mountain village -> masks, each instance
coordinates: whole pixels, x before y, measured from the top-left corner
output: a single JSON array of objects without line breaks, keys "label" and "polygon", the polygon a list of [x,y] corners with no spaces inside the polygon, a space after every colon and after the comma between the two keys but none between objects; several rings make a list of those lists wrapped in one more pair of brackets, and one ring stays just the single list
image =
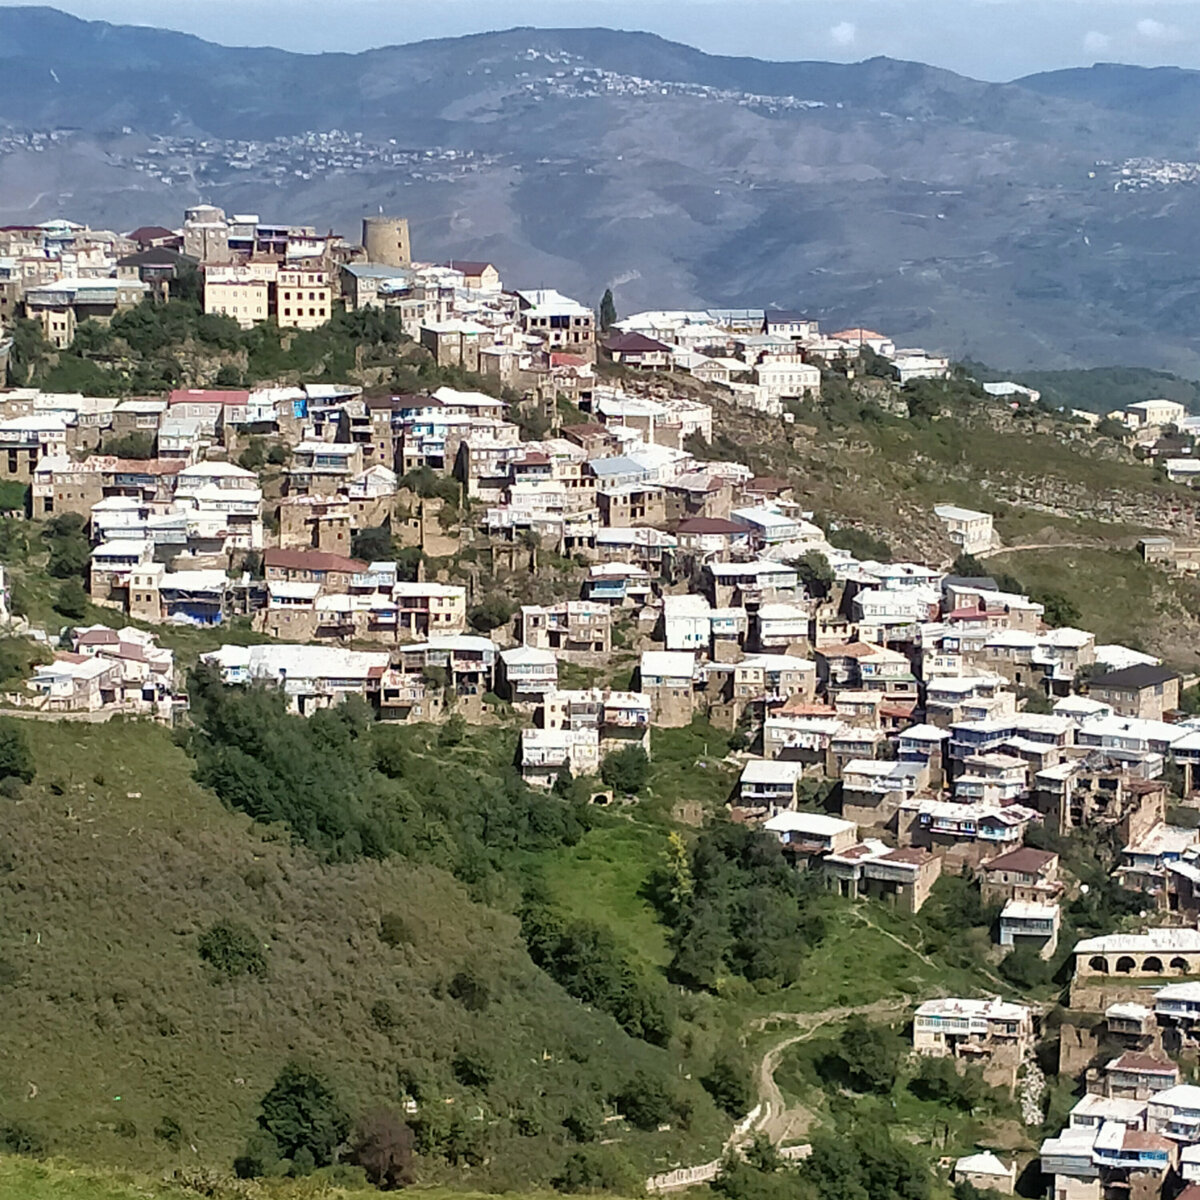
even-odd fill
[{"label": "mountain village", "polygon": [[[781,436],[821,389],[823,367],[866,363],[900,384],[950,376],[949,360],[861,327],[827,332],[800,313],[771,310],[646,312],[618,320],[548,288],[507,290],[493,262],[414,262],[404,219],[367,218],[361,243],[199,205],[177,230],[150,226],[119,237],[63,221],[0,230],[0,319],[30,318],[54,347],[69,347],[82,323],[163,300],[186,269],[202,272],[204,313],[302,331],[323,326],[337,308],[390,310],[437,365],[477,375],[490,391],[441,386],[423,395],[341,383],[193,388],[122,400],[11,387],[0,394],[0,478],[29,486],[29,517],[42,522],[77,514],[90,537],[89,596],[113,621],[79,626],[3,705],[28,717],[102,719],[117,713],[177,721],[188,705],[171,651],[159,646],[154,627],[250,622],[257,641],[223,644],[201,656],[224,682],[278,688],[300,716],[359,696],[391,723],[521,721],[520,772],[530,787],[552,789],[570,778],[594,780],[593,803],[620,806],[630,799],[599,779],[610,755],[654,755],[656,732],[704,719],[739,743],[729,817],[775,834],[788,861],[845,897],[874,897],[916,914],[942,874],[973,874],[1000,912],[994,936],[1003,951],[1058,954],[1063,903],[1079,889],[1050,847],[1081,831],[1103,831],[1123,846],[1117,880],[1145,900],[1139,929],[1084,939],[1075,946],[1069,1009],[1085,1017],[1062,1042],[1062,1067],[1083,1085],[1064,1130],[1042,1144],[1039,1163],[1054,1200],[1200,1198],[1200,1088],[1194,1084],[1200,1014],[1200,830],[1168,815],[1200,808],[1200,721],[1180,711],[1188,680],[1152,656],[1048,619],[1045,605],[953,563],[981,564],[1000,545],[990,512],[942,503],[926,514],[937,562],[879,562],[836,547],[782,478],[764,478],[714,451],[714,403],[751,415],[765,439]],[[987,1081],[1029,1099],[1038,1125],[1035,1052],[1042,1012],[1002,997],[928,997],[913,1011],[912,1051],[981,1067]],[[1147,444],[1195,425],[1179,404],[1152,400],[1111,415]],[[956,1161],[954,1179],[1012,1194],[1019,1165],[987,1150]],[[503,604],[452,567],[481,562],[491,577],[544,581],[544,594]],[[1026,388],[991,384],[995,404],[1036,401]],[[149,450],[140,458],[105,449],[139,437]],[[238,464],[254,446],[269,469]],[[1102,1046],[1116,1048],[1102,1068],[1088,1067]],[[1150,538],[1147,558],[1169,553]]]}]

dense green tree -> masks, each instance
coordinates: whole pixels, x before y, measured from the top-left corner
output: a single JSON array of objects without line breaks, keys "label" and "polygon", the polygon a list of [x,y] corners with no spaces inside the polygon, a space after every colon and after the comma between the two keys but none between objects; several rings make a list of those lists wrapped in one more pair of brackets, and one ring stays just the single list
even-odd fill
[{"label": "dense green tree", "polygon": [[841,527],[826,533],[831,545],[849,551],[859,561],[873,561],[890,562],[894,557],[890,545],[884,540],[855,527]]},{"label": "dense green tree", "polygon": [[960,1072],[957,1061],[949,1057],[922,1057],[916,1076],[909,1082],[908,1089],[921,1099],[956,1108],[964,1112],[971,1112],[982,1102],[986,1093],[986,1087],[978,1071],[970,1068]]},{"label": "dense green tree", "polygon": [[800,582],[811,597],[821,598],[827,596],[835,580],[833,571],[826,556],[819,551],[809,550],[798,558],[790,560],[788,564],[795,568]]},{"label": "dense green tree", "polygon": [[289,1062],[282,1069],[261,1103],[259,1126],[272,1138],[280,1156],[296,1163],[306,1154],[317,1167],[329,1165],[349,1133],[351,1120],[333,1089],[322,1076],[294,1062]]},{"label": "dense green tree", "polygon": [[469,610],[468,618],[472,627],[481,633],[487,634],[500,627],[506,625],[513,615],[515,608],[513,601],[505,594],[498,592],[488,593],[485,598]]},{"label": "dense green tree", "polygon": [[715,819],[706,828],[693,846],[691,864],[692,889],[684,904],[664,906],[663,917],[672,924],[674,956],[669,970],[673,979],[690,987],[713,988],[723,973],[740,974],[748,979],[787,982],[797,977],[804,955],[823,936],[822,924],[810,909],[817,887],[806,874],[794,871],[785,860],[778,841],[765,832]]},{"label": "dense green tree", "polygon": [[599,306],[599,325],[601,332],[607,333],[618,320],[615,302],[611,288],[607,288],[604,293]]},{"label": "dense green tree", "polygon": [[57,613],[72,620],[80,620],[86,617],[89,600],[88,594],[82,583],[78,579],[70,578],[64,580],[57,591],[53,606]]},{"label": "dense green tree", "polygon": [[643,1187],[642,1179],[630,1163],[615,1149],[608,1147],[588,1147],[571,1154],[551,1181],[553,1188],[562,1193],[606,1192],[627,1196],[639,1194]]},{"label": "dense green tree", "polygon": [[639,745],[630,745],[606,756],[601,765],[601,777],[605,784],[616,792],[628,795],[637,794],[645,785],[649,777],[650,761],[644,749]]},{"label": "dense green tree", "polygon": [[868,1023],[860,1014],[851,1017],[839,1039],[836,1058],[849,1084],[857,1091],[884,1094],[890,1092],[895,1085],[905,1053],[904,1042],[890,1026]]},{"label": "dense green tree", "polygon": [[369,562],[387,562],[393,559],[393,541],[389,524],[386,521],[380,525],[363,528],[354,532],[351,543],[351,552],[354,557]]},{"label": "dense green tree", "polygon": [[49,550],[48,570],[52,577],[59,579],[79,579],[86,576],[90,561],[91,547],[85,533],[86,520],[77,513],[66,513],[52,518],[43,529],[42,536]]},{"label": "dense green tree", "polygon": [[1024,991],[1048,985],[1052,976],[1052,969],[1049,963],[1042,959],[1037,949],[1031,946],[1017,946],[1002,959],[998,967],[999,973],[1010,983]]},{"label": "dense green tree", "polygon": [[1044,605],[1044,618],[1047,624],[1055,628],[1077,626],[1081,619],[1080,610],[1072,599],[1058,589],[1034,589],[1030,594],[1030,598]]},{"label": "dense green tree", "polygon": [[521,911],[521,929],[532,959],[571,995],[610,1014],[628,1033],[656,1044],[667,1044],[672,1022],[661,988],[637,971],[620,950],[611,932],[605,927],[583,919],[567,920],[549,904],[542,894],[528,893]]},{"label": "dense green tree", "polygon": [[27,783],[31,782],[35,773],[35,763],[27,738],[25,730],[19,721],[11,718],[0,718],[0,779],[15,778]]},{"label": "dense green tree", "polygon": [[252,437],[238,456],[238,465],[247,470],[257,472],[266,464],[266,454],[262,438]]},{"label": "dense green tree", "polygon": [[614,1098],[618,1112],[635,1127],[643,1130],[652,1131],[662,1124],[670,1121],[676,1112],[676,1104],[671,1092],[662,1078],[645,1071],[638,1071],[624,1086]]},{"label": "dense green tree", "polygon": [[727,1049],[716,1057],[700,1081],[715,1103],[731,1117],[740,1120],[751,1109],[752,1093],[749,1081],[750,1069],[743,1056]]},{"label": "dense green tree", "polygon": [[213,382],[215,388],[240,388],[243,383],[242,372],[235,366],[231,364],[224,364],[219,369]]}]

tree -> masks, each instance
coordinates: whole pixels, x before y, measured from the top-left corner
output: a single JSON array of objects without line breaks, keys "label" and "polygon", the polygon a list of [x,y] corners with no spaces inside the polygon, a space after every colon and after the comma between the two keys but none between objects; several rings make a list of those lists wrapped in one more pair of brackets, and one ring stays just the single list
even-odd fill
[{"label": "tree", "polygon": [[987,576],[987,570],[978,558],[961,551],[955,558],[951,568],[951,573],[964,578],[982,578]]},{"label": "tree", "polygon": [[492,592],[469,610],[468,619],[473,628],[482,633],[486,634],[506,624],[511,618],[516,608],[510,598],[502,593]]},{"label": "tree", "polygon": [[253,436],[238,457],[238,465],[249,471],[259,471],[266,462],[266,455],[262,439]]},{"label": "tree", "polygon": [[649,774],[650,761],[644,749],[639,745],[632,745],[608,755],[604,760],[601,767],[601,777],[606,785],[623,794],[632,795],[640,791],[647,781]]},{"label": "tree", "polygon": [[300,1156],[310,1157],[315,1166],[326,1166],[332,1161],[350,1129],[350,1119],[330,1085],[320,1075],[290,1061],[282,1069],[261,1103],[260,1126],[273,1140],[281,1156],[296,1162]]},{"label": "tree", "polygon": [[1031,946],[1017,946],[1000,962],[998,968],[999,972],[1007,981],[1024,990],[1028,990],[1044,986],[1050,982],[1052,973],[1050,965],[1040,957],[1038,950]]},{"label": "tree", "polygon": [[89,599],[87,592],[82,583],[77,579],[65,579],[57,593],[53,607],[59,614],[73,620],[81,620],[86,616]]},{"label": "tree", "polygon": [[213,967],[216,972],[227,979],[233,979],[245,974],[261,976],[266,974],[266,958],[259,941],[248,928],[235,922],[223,921],[213,925],[201,935],[198,941],[198,951],[201,959]]},{"label": "tree", "polygon": [[85,576],[90,562],[91,547],[85,534],[85,519],[77,513],[64,513],[48,522],[42,535],[50,550],[49,573],[56,579],[81,578]]},{"label": "tree", "polygon": [[1044,606],[1044,620],[1050,626],[1056,628],[1078,625],[1081,620],[1080,610],[1073,600],[1062,592],[1055,589],[1042,589],[1031,592],[1031,598]]},{"label": "tree", "polygon": [[231,364],[224,364],[219,369],[213,382],[216,388],[241,388],[243,381],[242,372],[235,366]]},{"label": "tree", "polygon": [[727,1051],[716,1056],[709,1070],[699,1081],[715,1102],[729,1116],[739,1120],[750,1110],[752,1094],[749,1082],[749,1070],[744,1060]]},{"label": "tree", "polygon": [[386,522],[379,525],[358,530],[352,535],[351,552],[354,557],[371,562],[386,562],[392,559],[393,549],[392,534]]},{"label": "tree", "polygon": [[133,431],[120,437],[106,438],[103,443],[103,452],[121,458],[148,460],[155,457],[155,441],[153,435],[145,432]]},{"label": "tree", "polygon": [[620,1195],[637,1195],[644,1189],[642,1179],[629,1162],[618,1152],[606,1147],[588,1147],[571,1154],[550,1183],[558,1192],[569,1193],[604,1191]]},{"label": "tree", "polygon": [[617,1110],[631,1124],[642,1130],[653,1131],[660,1125],[670,1120],[675,1111],[675,1105],[670,1092],[662,1079],[645,1071],[640,1071],[629,1080],[615,1099]]},{"label": "tree", "polygon": [[843,1069],[851,1086],[863,1092],[887,1093],[894,1087],[904,1052],[903,1042],[889,1026],[868,1023],[859,1014],[851,1017],[839,1040],[836,1058]]},{"label": "tree", "polygon": [[462,1050],[456,1055],[451,1064],[455,1078],[463,1087],[485,1090],[490,1086],[495,1076],[495,1067],[488,1053],[480,1047]]},{"label": "tree", "polygon": [[601,331],[607,333],[617,321],[617,312],[611,287],[605,290],[600,304],[599,313],[599,323]]},{"label": "tree", "polygon": [[0,780],[14,777],[26,783],[32,782],[35,772],[35,763],[28,742],[25,730],[19,721],[8,718],[0,718]]},{"label": "tree", "polygon": [[384,1107],[368,1113],[360,1122],[353,1138],[351,1153],[354,1162],[362,1167],[372,1185],[385,1190],[390,1190],[405,1186],[413,1181],[413,1161],[414,1137],[412,1129],[394,1112]]},{"label": "tree", "polygon": [[799,581],[810,596],[823,598],[827,595],[835,580],[835,576],[826,556],[819,551],[810,550],[798,558],[790,561],[790,565],[796,569]]},{"label": "tree", "polygon": [[448,990],[449,994],[471,1012],[483,1012],[490,1002],[490,988],[486,979],[473,969],[469,969],[456,974],[451,981]]},{"label": "tree", "polygon": [[955,1107],[965,1112],[970,1112],[982,1102],[985,1094],[985,1086],[978,1070],[968,1068],[961,1074],[957,1067],[956,1060],[950,1057],[922,1057],[917,1074],[908,1085],[910,1091],[921,1099]]}]

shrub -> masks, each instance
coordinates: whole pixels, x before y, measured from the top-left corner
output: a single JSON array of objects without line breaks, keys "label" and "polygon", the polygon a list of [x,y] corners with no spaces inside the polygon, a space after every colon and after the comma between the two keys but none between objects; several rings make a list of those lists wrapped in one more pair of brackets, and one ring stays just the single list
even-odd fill
[{"label": "shrub", "polygon": [[403,915],[395,912],[391,912],[383,915],[380,922],[379,931],[380,939],[388,946],[394,948],[412,941],[412,936],[407,922]]},{"label": "shrub", "polygon": [[78,579],[70,578],[64,581],[58,590],[53,606],[56,612],[69,619],[80,620],[86,617],[89,600],[89,596],[83,585]]},{"label": "shrub", "polygon": [[45,1153],[46,1145],[42,1137],[25,1123],[18,1121],[0,1123],[0,1147],[9,1153],[33,1156],[39,1156]]},{"label": "shrub", "polygon": [[649,775],[650,763],[645,750],[640,746],[635,745],[626,747],[607,756],[601,766],[601,776],[606,785],[619,792],[629,795],[636,794],[645,786]]},{"label": "shrub", "polygon": [[486,980],[472,970],[459,972],[452,979],[448,990],[450,995],[461,1003],[468,1011],[481,1012],[486,1009],[490,1000],[490,989]]},{"label": "shrub", "polygon": [[387,1190],[404,1186],[413,1180],[413,1161],[414,1137],[412,1129],[391,1110],[380,1108],[364,1117],[356,1130],[351,1153],[354,1162],[363,1168],[369,1181],[375,1186]]},{"label": "shrub", "polygon": [[262,947],[251,931],[240,924],[226,921],[215,924],[201,935],[198,942],[198,949],[201,959],[214,968],[218,975],[231,979],[246,975],[263,976],[266,972],[266,959]]},{"label": "shrub", "polygon": [[487,1089],[494,1079],[494,1065],[488,1056],[481,1048],[459,1051],[452,1062],[452,1070],[457,1081],[465,1087],[476,1089]]},{"label": "shrub", "polygon": [[578,1151],[568,1157],[559,1171],[551,1180],[552,1186],[560,1192],[571,1193],[603,1191],[627,1195],[637,1195],[642,1189],[643,1183],[629,1162],[617,1152],[606,1148],[596,1147]]},{"label": "shrub", "polygon": [[134,431],[122,436],[104,439],[102,453],[128,459],[147,460],[155,457],[155,440],[152,434]]},{"label": "shrub", "polygon": [[153,1132],[156,1139],[165,1143],[173,1149],[179,1149],[186,1143],[187,1137],[183,1127],[177,1119],[170,1115],[164,1115],[155,1127]]}]

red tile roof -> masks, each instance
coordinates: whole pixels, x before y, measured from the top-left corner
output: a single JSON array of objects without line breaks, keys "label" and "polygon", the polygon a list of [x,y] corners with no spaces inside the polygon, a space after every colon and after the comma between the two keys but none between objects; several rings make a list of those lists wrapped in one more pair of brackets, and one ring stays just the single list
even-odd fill
[{"label": "red tile roof", "polygon": [[331,553],[312,550],[292,550],[272,548],[263,552],[263,568],[274,568],[286,570],[333,571],[351,573],[360,573],[368,569],[369,563]]},{"label": "red tile roof", "polygon": [[748,535],[747,529],[725,518],[713,517],[693,517],[682,520],[674,531],[678,534],[703,534]]},{"label": "red tile roof", "polygon": [[1159,1058],[1151,1054],[1132,1052],[1127,1052],[1108,1064],[1108,1069],[1144,1073],[1178,1075],[1178,1068],[1175,1063],[1167,1059]]},{"label": "red tile roof", "polygon": [[451,260],[446,264],[450,269],[459,271],[468,276],[478,276],[486,269],[493,266],[489,261]]},{"label": "red tile roof", "polygon": [[166,475],[178,474],[187,464],[183,459],[151,459],[143,460],[139,459],[117,458],[111,469],[119,472],[133,474]]},{"label": "red tile roof", "polygon": [[192,403],[221,404],[225,406],[243,406],[249,403],[250,394],[248,390],[173,389],[168,396],[168,404],[173,405],[183,403]]},{"label": "red tile roof", "polygon": [[1022,847],[1001,855],[982,864],[982,870],[986,872],[995,871],[1009,871],[1026,874],[1039,874],[1044,869],[1052,865],[1058,858],[1057,854],[1028,847]]},{"label": "red tile roof", "polygon": [[102,629],[90,630],[80,635],[77,640],[77,645],[115,645],[119,643],[119,636],[114,629]]},{"label": "red tile roof", "polygon": [[602,344],[609,352],[624,353],[670,352],[671,348],[665,344],[639,333],[634,332],[610,336]]}]

